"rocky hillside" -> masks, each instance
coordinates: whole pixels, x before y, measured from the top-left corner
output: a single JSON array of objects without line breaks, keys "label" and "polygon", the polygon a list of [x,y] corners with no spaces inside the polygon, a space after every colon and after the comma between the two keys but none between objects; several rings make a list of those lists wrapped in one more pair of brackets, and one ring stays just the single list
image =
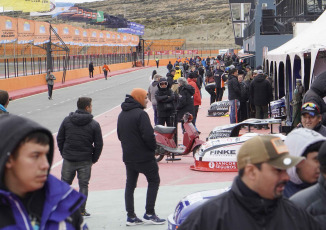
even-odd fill
[{"label": "rocky hillside", "polygon": [[145,25],[145,30],[144,39],[177,39],[181,38],[186,39],[186,48],[201,48],[208,47],[220,48],[235,47],[232,26],[230,19],[230,14],[229,5],[227,0],[207,0],[203,1],[197,0],[104,0],[106,1],[78,4],[91,9],[100,10],[112,15],[125,17],[127,20],[136,22]]}]

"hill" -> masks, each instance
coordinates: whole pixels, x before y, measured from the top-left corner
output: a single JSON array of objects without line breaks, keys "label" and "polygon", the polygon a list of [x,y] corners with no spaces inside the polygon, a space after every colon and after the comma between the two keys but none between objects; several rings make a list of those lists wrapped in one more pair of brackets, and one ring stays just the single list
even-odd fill
[{"label": "hill", "polygon": [[145,25],[145,30],[144,39],[186,39],[186,48],[222,48],[235,47],[232,25],[230,18],[230,12],[229,5],[227,0],[207,0],[203,1],[193,0],[142,0],[105,0],[105,1],[85,3],[77,5],[96,10],[100,10],[115,16],[121,16],[130,21],[136,22]]}]

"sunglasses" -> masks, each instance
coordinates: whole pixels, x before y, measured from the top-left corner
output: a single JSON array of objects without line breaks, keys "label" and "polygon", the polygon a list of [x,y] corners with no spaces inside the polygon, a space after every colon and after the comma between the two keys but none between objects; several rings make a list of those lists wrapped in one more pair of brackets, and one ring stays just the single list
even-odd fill
[{"label": "sunglasses", "polygon": [[318,112],[320,113],[319,107],[315,104],[310,102],[306,103],[302,106],[302,109],[304,109],[308,107],[312,108],[317,109]]},{"label": "sunglasses", "polygon": [[161,82],[160,85],[167,85],[169,83],[165,82]]}]

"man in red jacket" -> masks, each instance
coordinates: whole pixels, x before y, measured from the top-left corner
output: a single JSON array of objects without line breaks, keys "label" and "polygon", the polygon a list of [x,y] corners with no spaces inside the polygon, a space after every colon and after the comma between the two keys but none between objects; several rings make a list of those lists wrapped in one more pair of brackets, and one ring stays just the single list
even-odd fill
[{"label": "man in red jacket", "polygon": [[190,85],[195,89],[195,93],[193,97],[194,97],[194,109],[195,107],[193,122],[194,126],[196,124],[196,120],[199,108],[199,105],[201,105],[201,98],[200,91],[197,85],[197,77],[198,75],[194,73],[190,73],[187,80],[189,85]]}]

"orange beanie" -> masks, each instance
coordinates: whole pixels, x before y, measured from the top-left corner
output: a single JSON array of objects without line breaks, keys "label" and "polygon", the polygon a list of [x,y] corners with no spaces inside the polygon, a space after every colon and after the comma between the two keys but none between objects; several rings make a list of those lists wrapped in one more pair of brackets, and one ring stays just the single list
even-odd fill
[{"label": "orange beanie", "polygon": [[147,96],[147,91],[143,89],[139,88],[134,88],[131,92],[131,94],[130,95],[144,107],[146,107],[145,103],[145,99]]}]

